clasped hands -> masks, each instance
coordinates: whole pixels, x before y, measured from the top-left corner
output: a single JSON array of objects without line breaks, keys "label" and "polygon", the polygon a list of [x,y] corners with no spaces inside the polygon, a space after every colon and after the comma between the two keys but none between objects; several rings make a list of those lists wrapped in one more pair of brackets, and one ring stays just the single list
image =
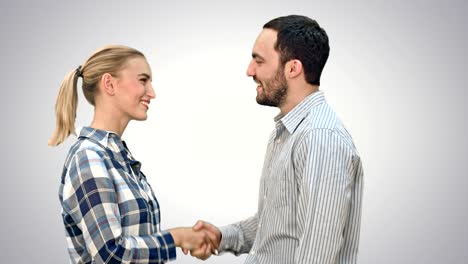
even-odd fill
[{"label": "clasped hands", "polygon": [[190,251],[191,256],[195,257],[199,259],[204,260],[208,259],[212,254],[217,254],[219,245],[221,241],[221,233],[219,229],[215,226],[207,222],[199,220],[193,227],[182,227],[176,228],[169,230],[169,231],[173,237],[175,245],[182,248],[183,253],[187,255]]}]

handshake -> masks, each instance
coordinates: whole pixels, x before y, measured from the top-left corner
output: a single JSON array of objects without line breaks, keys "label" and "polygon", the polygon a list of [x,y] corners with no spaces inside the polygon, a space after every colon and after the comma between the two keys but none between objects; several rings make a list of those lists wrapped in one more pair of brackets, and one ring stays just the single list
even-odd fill
[{"label": "handshake", "polygon": [[199,220],[193,227],[180,227],[169,230],[173,238],[176,247],[180,247],[185,255],[187,255],[189,251],[192,256],[202,260],[206,260],[213,254],[218,255],[218,248],[221,241],[221,233],[219,229],[215,226],[207,222]]}]

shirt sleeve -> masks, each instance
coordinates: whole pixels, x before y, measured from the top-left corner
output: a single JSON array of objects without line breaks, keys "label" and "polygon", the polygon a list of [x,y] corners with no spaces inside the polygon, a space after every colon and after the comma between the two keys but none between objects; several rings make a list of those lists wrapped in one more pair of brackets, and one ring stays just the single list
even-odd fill
[{"label": "shirt sleeve", "polygon": [[[331,264],[343,257],[341,248],[345,239],[346,228],[350,217],[350,208],[354,198],[355,170],[353,159],[356,153],[346,142],[332,131],[325,129],[310,131],[299,144],[295,154],[295,175],[299,191],[297,212],[299,241],[295,254],[295,263],[310,263]],[[351,255],[355,257],[357,253],[357,241],[354,248],[348,249],[353,251]],[[355,263],[355,260],[347,259],[346,263]]]},{"label": "shirt sleeve", "polygon": [[75,232],[81,232],[84,240],[86,249],[92,256],[95,263],[164,263],[177,257],[173,239],[169,232],[165,231],[145,236],[123,236],[116,190],[119,186],[115,186],[109,174],[114,169],[106,167],[103,155],[93,150],[85,149],[76,153],[69,167],[69,178],[64,182],[63,197],[64,195],[63,205],[79,228]]},{"label": "shirt sleeve", "polygon": [[253,245],[257,230],[258,222],[258,214],[251,217],[237,223],[222,227],[220,229],[222,235],[222,239],[219,248],[219,253],[228,252],[232,253],[237,256],[241,254],[249,252]]}]

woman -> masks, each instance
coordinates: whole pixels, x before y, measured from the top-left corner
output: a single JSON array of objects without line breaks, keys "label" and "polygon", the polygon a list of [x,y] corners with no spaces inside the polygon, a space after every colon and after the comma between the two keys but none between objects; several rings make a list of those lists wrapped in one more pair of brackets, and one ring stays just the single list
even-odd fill
[{"label": "woman", "polygon": [[93,54],[84,64],[68,74],[62,83],[56,104],[56,129],[48,143],[53,147],[63,142],[75,129],[75,120],[77,105],[77,81],[81,76],[83,93],[88,102],[94,106],[94,117],[90,126],[82,129],[76,142],[71,148],[65,162],[59,193],[70,256],[73,263],[163,263],[176,257],[175,247],[181,247],[184,251],[196,249],[200,252],[210,252],[213,247],[206,232],[194,232],[190,227],[176,228],[163,231],[159,227],[160,219],[159,205],[152,189],[141,170],[141,163],[134,159],[121,137],[130,120],[146,120],[150,101],[155,98],[150,68],[143,54],[135,49],[123,46],[106,46]]}]

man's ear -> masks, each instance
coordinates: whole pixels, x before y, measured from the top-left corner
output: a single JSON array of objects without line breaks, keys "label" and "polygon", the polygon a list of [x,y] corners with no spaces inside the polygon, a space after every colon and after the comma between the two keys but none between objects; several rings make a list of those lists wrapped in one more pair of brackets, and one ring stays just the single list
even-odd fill
[{"label": "man's ear", "polygon": [[301,61],[296,59],[294,59],[289,61],[288,61],[285,66],[285,74],[288,79],[293,79],[297,77],[303,73],[303,66]]},{"label": "man's ear", "polygon": [[101,87],[103,88],[103,92],[107,94],[112,96],[115,94],[113,82],[114,82],[114,79],[112,75],[108,73],[106,73],[102,75],[101,80]]}]

